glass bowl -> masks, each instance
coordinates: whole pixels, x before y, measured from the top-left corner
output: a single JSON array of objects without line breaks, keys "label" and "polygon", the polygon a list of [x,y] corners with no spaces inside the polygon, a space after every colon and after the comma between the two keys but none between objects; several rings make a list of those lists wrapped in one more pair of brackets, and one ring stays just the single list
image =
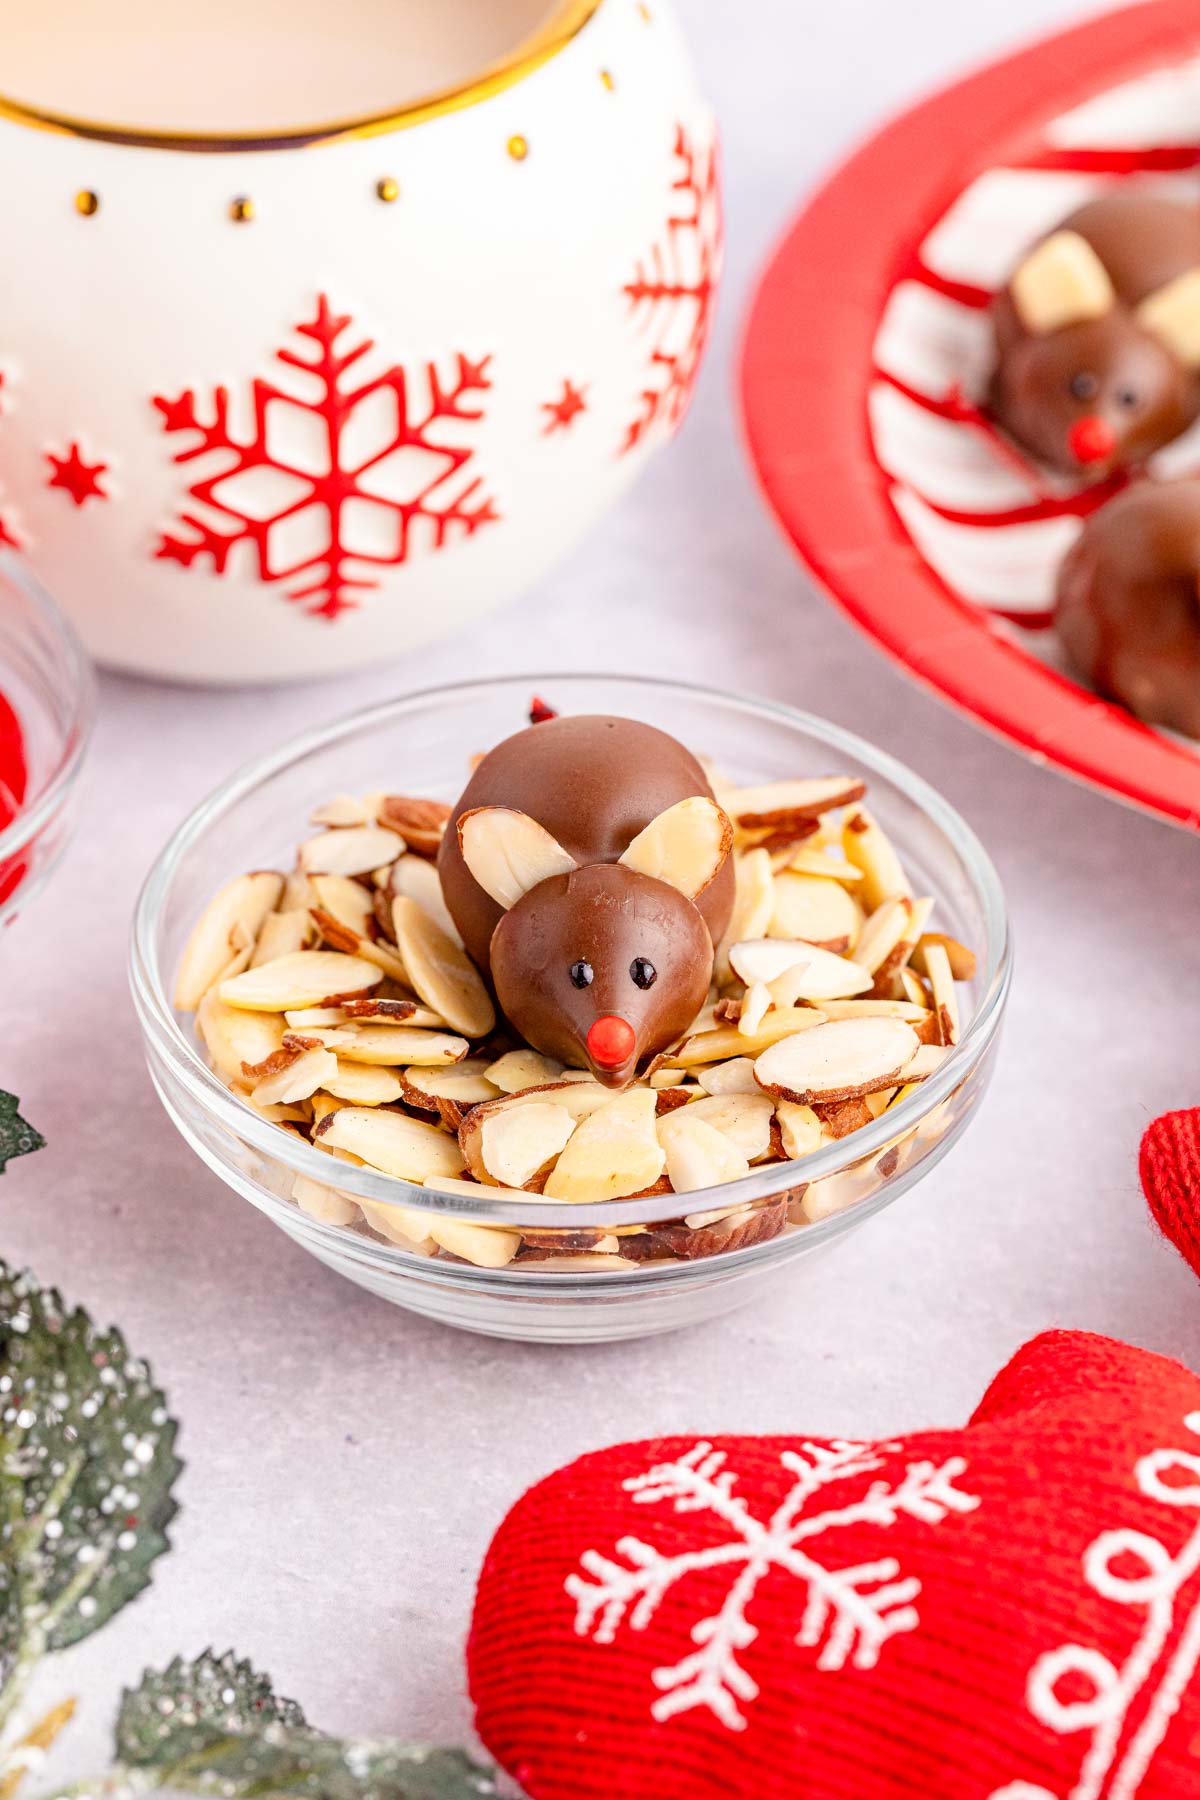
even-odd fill
[{"label": "glass bowl", "polygon": [[76,785],[91,729],[95,689],[88,659],[70,624],[13,553],[0,553],[0,927],[26,907],[59,861],[73,825]]},{"label": "glass bowl", "polygon": [[[986,1087],[1009,983],[1011,960],[1005,906],[994,867],[967,824],[932,788],[887,755],[837,727],[787,707],[667,681],[625,677],[541,675],[464,683],[417,693],[312,731],[242,769],[199,806],[177,831],[153,866],[139,900],[132,934],[131,981],[153,1080],[168,1112],[188,1144],[218,1175],[324,1263],[382,1298],[461,1328],[502,1337],[555,1341],[606,1340],[660,1332],[725,1312],[749,1299],[771,1278],[793,1278],[935,1166],[960,1135]],[[965,1023],[960,1040],[929,1080],[869,1125],[796,1161],[754,1168],[746,1179],[687,1196],[688,1214],[789,1195],[794,1224],[770,1241],[691,1261],[650,1261],[625,1269],[529,1267],[519,1262],[495,1269],[412,1253],[365,1227],[329,1223],[300,1209],[292,1190],[331,1183],[330,1156],[253,1112],[210,1070],[190,1027],[173,1012],[170,996],[179,955],[202,908],[221,883],[251,868],[288,867],[313,805],[339,794],[392,788],[453,800],[465,783],[468,759],[524,725],[534,692],[565,713],[603,712],[644,719],[668,730],[739,785],[834,772],[864,777],[872,810],[893,839],[917,892],[936,897],[936,926],[977,950],[977,979],[960,990]],[[450,1195],[339,1161],[335,1191],[348,1200],[399,1205],[476,1223],[534,1228],[596,1226],[604,1230],[680,1217],[678,1194],[573,1205],[519,1192],[511,1197]]]}]

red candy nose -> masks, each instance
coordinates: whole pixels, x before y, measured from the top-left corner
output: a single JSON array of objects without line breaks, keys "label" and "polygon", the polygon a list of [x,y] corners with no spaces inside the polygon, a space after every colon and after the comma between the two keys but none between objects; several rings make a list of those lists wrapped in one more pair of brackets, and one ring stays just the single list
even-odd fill
[{"label": "red candy nose", "polygon": [[636,1039],[635,1033],[631,1025],[621,1017],[613,1015],[604,1015],[595,1020],[588,1031],[586,1041],[589,1054],[596,1064],[604,1068],[616,1068],[628,1060],[634,1050]]},{"label": "red candy nose", "polygon": [[1112,455],[1116,447],[1116,435],[1111,425],[1104,418],[1094,415],[1089,415],[1076,420],[1069,430],[1067,438],[1069,449],[1078,462],[1086,464],[1106,460]]}]

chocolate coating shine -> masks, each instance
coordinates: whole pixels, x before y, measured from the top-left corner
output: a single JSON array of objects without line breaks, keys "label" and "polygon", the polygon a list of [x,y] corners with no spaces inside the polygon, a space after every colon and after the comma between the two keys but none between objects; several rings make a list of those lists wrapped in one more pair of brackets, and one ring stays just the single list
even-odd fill
[{"label": "chocolate coating shine", "polygon": [[1161,484],[1146,482],[1128,490],[1094,513],[1060,569],[1055,621],[1063,644],[1076,667],[1102,695],[1120,702],[1142,720],[1200,737],[1200,478]]},{"label": "chocolate coating shine", "polygon": [[[1023,447],[1050,466],[1094,480],[1140,462],[1187,429],[1200,414],[1200,381],[1167,344],[1134,317],[1139,303],[1200,264],[1200,209],[1142,193],[1119,189],[1075,211],[1055,228],[1077,233],[1094,248],[1112,283],[1117,302],[1107,314],[1037,334],[1024,329],[1007,286],[990,308],[998,357],[989,394],[989,408],[1007,432]],[[1071,446],[1071,429],[1083,420],[1103,422],[1113,433],[1110,453],[1082,461]]]},{"label": "chocolate coating shine", "polygon": [[[554,718],[525,729],[499,744],[481,761],[458,802],[444,836],[437,864],[446,901],[473,961],[492,976],[502,1011],[533,1046],[619,1085],[633,1070],[601,1071],[587,1054],[584,1039],[592,1021],[609,1013],[627,1019],[637,1037],[634,1061],[668,1043],[695,1017],[709,985],[714,950],[732,913],[736,878],[731,855],[693,903],[668,885],[616,865],[634,837],[658,815],[688,796],[713,797],[700,763],[681,743],[655,727],[619,717],[579,715]],[[476,883],[461,854],[457,826],[463,814],[488,805],[515,809],[535,819],[580,865],[578,872],[541,883],[507,913]],[[629,977],[630,964],[643,955],[658,971],[652,987],[640,990]],[[569,983],[568,969],[578,959],[592,964],[594,980],[581,990]]]},{"label": "chocolate coating shine", "polygon": [[[590,1067],[598,1080],[614,1088],[627,1084],[647,1051],[667,1045],[685,1031],[705,1001],[712,969],[712,943],[697,907],[668,885],[612,864],[596,864],[543,882],[503,915],[491,941],[491,971],[499,1005],[514,1027],[537,1049],[573,1067]],[[627,1021],[636,1035],[632,1052],[617,1068],[598,1068],[587,1053],[586,1034],[597,1018],[614,1015]],[[638,987],[630,972],[635,957],[649,960],[656,977],[648,988]],[[589,965],[594,979],[582,989],[573,983],[569,971],[578,961]]]}]

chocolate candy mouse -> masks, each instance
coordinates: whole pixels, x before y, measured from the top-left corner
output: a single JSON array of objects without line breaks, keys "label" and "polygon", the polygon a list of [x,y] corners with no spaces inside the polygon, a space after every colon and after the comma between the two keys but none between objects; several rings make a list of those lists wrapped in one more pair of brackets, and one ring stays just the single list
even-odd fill
[{"label": "chocolate candy mouse", "polygon": [[529,1044],[571,1066],[586,1067],[606,1086],[623,1086],[641,1062],[684,1032],[703,1004],[711,981],[715,945],[728,925],[734,898],[731,824],[715,802],[701,766],[681,744],[653,726],[613,716],[567,716],[539,722],[499,744],[477,767],[446,828],[438,863],[445,899],[470,955],[491,976],[502,1011]]},{"label": "chocolate candy mouse", "polygon": [[1166,483],[1145,482],[1127,490],[1094,513],[1060,569],[1055,621],[1067,653],[1098,692],[1123,704],[1142,720],[1200,737],[1200,478]]},{"label": "chocolate candy mouse", "polygon": [[1200,414],[1200,209],[1121,188],[1080,208],[1030,251],[991,306],[998,358],[989,395],[990,410],[1009,434],[1044,464],[1090,480],[1141,462],[1184,431]]}]

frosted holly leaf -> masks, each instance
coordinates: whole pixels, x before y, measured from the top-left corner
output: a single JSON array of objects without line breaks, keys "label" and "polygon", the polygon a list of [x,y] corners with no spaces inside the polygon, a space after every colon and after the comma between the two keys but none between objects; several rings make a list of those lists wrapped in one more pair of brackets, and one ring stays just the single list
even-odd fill
[{"label": "frosted holly leaf", "polygon": [[[5,1172],[8,1162],[45,1147],[46,1140],[37,1130],[21,1117],[17,1097],[0,1089],[0,1173]],[[5,541],[0,532],[0,543]]]},{"label": "frosted holly leaf", "polygon": [[458,1751],[414,1748],[326,1736],[308,1725],[298,1705],[275,1696],[269,1679],[229,1652],[219,1656],[208,1650],[192,1663],[178,1658],[162,1671],[147,1671],[138,1687],[124,1693],[116,1727],[117,1779],[124,1773],[153,1774],[154,1785],[235,1797],[267,1794],[307,1800],[481,1800],[498,1792],[490,1773]]},{"label": "frosted holly leaf", "polygon": [[84,1309],[67,1310],[59,1294],[0,1262],[0,1621],[8,1645],[60,1650],[98,1629],[149,1583],[151,1563],[169,1547],[165,1529],[177,1509],[170,1493],[181,1466],[174,1452],[176,1425],[146,1363],[129,1352],[119,1331],[97,1329]]}]

